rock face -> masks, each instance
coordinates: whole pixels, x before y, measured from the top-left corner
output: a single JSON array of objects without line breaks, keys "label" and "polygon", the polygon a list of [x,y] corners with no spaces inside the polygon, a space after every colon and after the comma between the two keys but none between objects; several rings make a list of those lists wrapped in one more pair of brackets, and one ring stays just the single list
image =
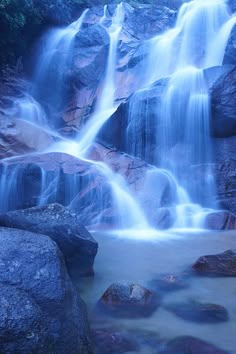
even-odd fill
[{"label": "rock face", "polygon": [[177,316],[189,321],[203,323],[213,323],[224,322],[228,320],[228,312],[223,306],[215,304],[207,303],[202,303],[195,301],[190,301],[185,303],[179,303],[166,305],[165,308],[173,313]]},{"label": "rock face", "polygon": [[[65,111],[63,115],[67,131],[72,131],[79,128],[85,123],[89,116],[93,112],[102,89],[108,55],[109,37],[105,29],[99,22],[105,12],[100,8],[90,10],[86,17],[84,27],[77,35],[74,46],[73,53],[72,65],[69,69],[66,76],[66,84],[70,100],[67,102]],[[122,100],[126,98],[136,90],[139,89],[143,79],[140,74],[145,70],[143,59],[147,56],[148,46],[144,41],[172,27],[176,18],[176,9],[179,5],[178,1],[173,2],[163,1],[158,5],[142,4],[133,7],[125,3],[123,4],[124,20],[117,49],[119,53],[115,71],[116,91],[115,96],[117,100]],[[106,19],[103,25],[110,27],[111,21],[111,17],[115,12],[116,6],[108,5],[106,12]],[[168,8],[169,5],[172,9]]]},{"label": "rock face", "polygon": [[209,255],[201,257],[193,264],[192,269],[197,273],[200,275],[219,276],[236,276],[236,250],[229,250],[225,252],[220,254],[213,255]]},{"label": "rock face", "polygon": [[[158,158],[158,143],[156,139],[157,126],[158,122],[157,116],[157,108],[160,104],[162,95],[165,89],[167,80],[160,80],[149,89],[138,92],[134,94],[124,103],[119,106],[117,110],[105,124],[99,134],[99,138],[106,143],[114,146],[119,150],[124,151],[140,158],[144,159],[150,163],[154,163]],[[143,146],[140,151],[133,143],[132,139],[138,142],[139,146]],[[129,140],[127,140],[127,129],[129,129]],[[132,114],[130,113],[132,108]]]},{"label": "rock face", "polygon": [[68,71],[67,81],[69,102],[65,103],[67,107],[63,117],[64,120],[68,126],[81,127],[88,118],[94,109],[95,102],[100,91],[100,85],[104,76],[106,68],[109,45],[109,37],[105,29],[101,26],[96,24],[80,31],[75,38],[74,45],[71,68]]},{"label": "rock face", "polygon": [[92,354],[90,344],[87,321],[83,302],[76,294],[67,273],[61,253],[54,242],[44,235],[38,235],[28,232],[14,229],[0,228],[0,255],[1,259],[0,272],[1,295],[0,318],[0,351],[6,353],[12,353],[16,351],[23,353],[29,353],[36,352],[43,353],[56,352],[61,354],[66,352]]},{"label": "rock face", "polygon": [[158,353],[163,354],[217,354],[229,354],[229,353],[219,348],[215,347],[215,346],[200,339],[189,336],[182,336],[176,338],[172,340],[167,344],[165,349],[163,350],[158,351]]},{"label": "rock face", "polygon": [[234,67],[230,72],[223,75],[218,79],[211,89],[211,105],[213,120],[213,135],[216,137],[227,137],[236,135],[236,97],[235,93],[236,87],[236,71]]},{"label": "rock face", "polygon": [[56,242],[64,257],[69,274],[74,280],[80,276],[93,275],[93,263],[97,252],[98,244],[85,228],[79,222],[75,214],[71,214],[69,210],[58,204],[53,204],[44,206],[9,212],[4,215],[0,215],[0,225],[11,228],[15,228],[30,231],[39,234],[43,234],[49,236],[52,240]]},{"label": "rock face", "polygon": [[[232,31],[225,51],[224,61],[223,59],[223,64],[231,64],[235,65],[236,63],[235,55],[236,53],[236,27],[235,25]],[[236,9],[236,2],[234,5],[234,12]]]},{"label": "rock face", "polygon": [[147,289],[137,284],[132,284],[124,282],[118,282],[112,284],[105,292],[102,296],[98,303],[98,307],[108,313],[114,316],[121,317],[130,317],[134,318],[139,317],[145,317],[151,315],[153,311],[157,308],[160,300],[158,295]]},{"label": "rock face", "polygon": [[215,163],[213,166],[214,170],[213,170],[216,177],[217,195],[218,193],[217,199],[221,208],[229,210],[236,215],[236,160],[235,154],[236,148],[236,137],[228,137],[230,138],[218,139],[214,139],[213,143],[215,159]]}]

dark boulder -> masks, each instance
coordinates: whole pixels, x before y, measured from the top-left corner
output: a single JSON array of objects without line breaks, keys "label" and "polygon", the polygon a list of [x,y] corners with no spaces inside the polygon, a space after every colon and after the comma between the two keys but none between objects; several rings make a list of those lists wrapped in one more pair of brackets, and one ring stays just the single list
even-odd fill
[{"label": "dark boulder", "polygon": [[165,349],[158,351],[158,354],[229,354],[229,353],[215,346],[200,339],[194,337],[188,336],[182,336],[174,339],[170,341],[166,344]]},{"label": "dark boulder", "polygon": [[213,323],[224,322],[228,320],[228,312],[223,306],[215,304],[209,303],[203,303],[196,301],[189,301],[187,302],[170,304],[165,306],[166,309],[182,319],[194,322],[205,323]]},{"label": "dark boulder", "polygon": [[156,309],[160,302],[160,297],[153,292],[141,286],[141,285],[124,282],[118,282],[112,284],[105,292],[100,299],[98,303],[98,308],[106,312],[107,313],[117,317],[129,317],[133,318],[144,317],[150,316]]},{"label": "dark boulder", "polygon": [[64,257],[68,271],[71,277],[75,279],[79,276],[93,275],[93,263],[97,252],[98,244],[90,234],[85,227],[80,224],[77,216],[61,205],[57,204],[52,204],[45,206],[13,211],[11,211],[3,215],[0,215],[0,225],[2,226],[30,231],[39,234],[43,234],[48,236],[56,242]]},{"label": "dark boulder", "polygon": [[208,255],[200,257],[193,265],[192,268],[196,273],[200,275],[219,276],[236,276],[236,250],[229,250],[222,253],[214,255]]},{"label": "dark boulder", "polygon": [[0,353],[47,353],[51,352],[61,354],[66,353],[92,353],[90,343],[87,321],[84,304],[75,291],[67,273],[62,255],[56,244],[48,236],[38,235],[25,231],[14,229],[0,228],[0,284],[1,288],[0,311]]}]

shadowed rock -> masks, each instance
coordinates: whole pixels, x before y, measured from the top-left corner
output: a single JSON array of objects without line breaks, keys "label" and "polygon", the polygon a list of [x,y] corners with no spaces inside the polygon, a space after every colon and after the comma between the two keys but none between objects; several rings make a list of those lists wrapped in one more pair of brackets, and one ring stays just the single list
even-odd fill
[{"label": "shadowed rock", "polygon": [[186,288],[190,286],[189,285],[184,276],[172,274],[161,274],[163,275],[159,275],[149,282],[149,284],[151,288],[156,290],[157,291],[161,291],[165,292],[181,290]]},{"label": "shadowed rock", "polygon": [[177,316],[189,321],[203,323],[213,323],[224,322],[228,320],[228,312],[223,306],[215,304],[209,303],[201,303],[197,301],[189,301],[187,302],[170,304],[165,306],[167,310],[173,313]]},{"label": "shadowed rock", "polygon": [[229,354],[229,353],[215,346],[200,339],[194,337],[188,336],[182,336],[174,339],[170,341],[166,344],[165,349],[158,351],[158,354]]}]

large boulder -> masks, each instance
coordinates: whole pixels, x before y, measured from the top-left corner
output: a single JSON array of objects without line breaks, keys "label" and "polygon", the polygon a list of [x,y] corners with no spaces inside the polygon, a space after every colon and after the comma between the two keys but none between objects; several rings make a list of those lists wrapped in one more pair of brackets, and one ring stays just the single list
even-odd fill
[{"label": "large boulder", "polygon": [[133,318],[138,317],[146,317],[150,315],[155,311],[158,306],[160,301],[160,297],[155,293],[148,289],[141,286],[141,285],[124,282],[116,282],[109,286],[100,299],[98,303],[98,308],[114,316],[121,317],[129,317]]},{"label": "large boulder", "polygon": [[87,230],[79,222],[77,216],[61,205],[56,204],[49,205],[27,209],[12,211],[0,216],[0,225],[2,226],[30,231],[39,234],[43,234],[48,236],[57,243],[64,257],[68,271],[72,279],[76,279],[80,276],[92,275],[94,259],[96,255],[98,246],[97,243]]},{"label": "large boulder", "polygon": [[62,255],[57,246],[48,236],[38,235],[25,231],[14,229],[0,228],[0,283],[1,287],[0,314],[0,352],[5,353],[24,353],[29,354],[34,352],[41,353],[82,353],[87,354],[92,353],[90,343],[87,320],[84,305],[74,289],[67,273]]},{"label": "large boulder", "polygon": [[192,268],[196,273],[200,275],[219,276],[236,276],[236,250],[229,250],[222,253],[214,255],[208,255],[200,257],[193,265]]}]

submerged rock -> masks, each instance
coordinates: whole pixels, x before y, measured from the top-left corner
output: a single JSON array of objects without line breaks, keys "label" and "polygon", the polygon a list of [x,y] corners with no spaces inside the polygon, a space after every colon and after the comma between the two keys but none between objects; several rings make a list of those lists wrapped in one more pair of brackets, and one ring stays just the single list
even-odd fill
[{"label": "submerged rock", "polygon": [[200,257],[193,265],[192,268],[194,271],[200,275],[224,276],[236,276],[236,250],[229,250],[222,253],[214,255],[208,255]]},{"label": "submerged rock", "polygon": [[94,347],[95,354],[116,353],[124,353],[131,352],[136,351],[140,350],[138,345],[129,333],[124,333],[126,332],[119,331],[112,329],[107,328],[105,329],[97,329],[93,330],[91,334]]},{"label": "submerged rock", "polygon": [[118,282],[112,284],[105,292],[100,299],[98,303],[98,308],[101,309],[110,314],[117,317],[129,317],[133,318],[142,317],[146,317],[152,314],[157,308],[160,302],[160,297],[156,294],[148,289],[145,288],[140,285],[124,282]]},{"label": "submerged rock", "polygon": [[200,339],[194,337],[188,336],[180,336],[170,341],[165,345],[165,349],[158,351],[158,354],[229,354],[229,353],[221,349],[216,347],[212,344],[206,342]]},{"label": "submerged rock", "polygon": [[205,222],[205,226],[209,229],[214,230],[235,230],[236,228],[236,216],[232,213],[228,211],[218,211],[210,213],[206,216]]},{"label": "submerged rock", "polygon": [[0,353],[47,353],[51,352],[60,354],[67,353],[80,353],[87,354],[92,353],[91,349],[85,305],[75,292],[66,270],[62,255],[57,246],[49,237],[20,230],[14,229],[0,228],[0,284],[1,288],[0,311]]},{"label": "submerged rock", "polygon": [[[43,234],[49,236],[52,240],[56,242],[64,257],[68,271],[71,277],[75,279],[79,276],[93,275],[93,263],[97,252],[98,244],[90,234],[85,227],[80,224],[76,215],[71,213],[68,209],[58,204],[52,204],[45,206],[13,211],[12,211],[0,216],[0,225],[2,226],[30,231],[39,234]],[[36,234],[34,238],[38,238]]]},{"label": "submerged rock", "polygon": [[173,313],[177,316],[189,321],[203,323],[213,323],[224,322],[228,320],[228,312],[223,306],[215,304],[209,303],[203,303],[196,301],[188,301],[190,302],[176,303],[171,304],[164,306],[167,310]]},{"label": "submerged rock", "polygon": [[161,274],[163,275],[159,275],[149,282],[150,287],[158,291],[162,291],[165,292],[181,290],[187,288],[189,285],[184,276],[172,274]]}]

